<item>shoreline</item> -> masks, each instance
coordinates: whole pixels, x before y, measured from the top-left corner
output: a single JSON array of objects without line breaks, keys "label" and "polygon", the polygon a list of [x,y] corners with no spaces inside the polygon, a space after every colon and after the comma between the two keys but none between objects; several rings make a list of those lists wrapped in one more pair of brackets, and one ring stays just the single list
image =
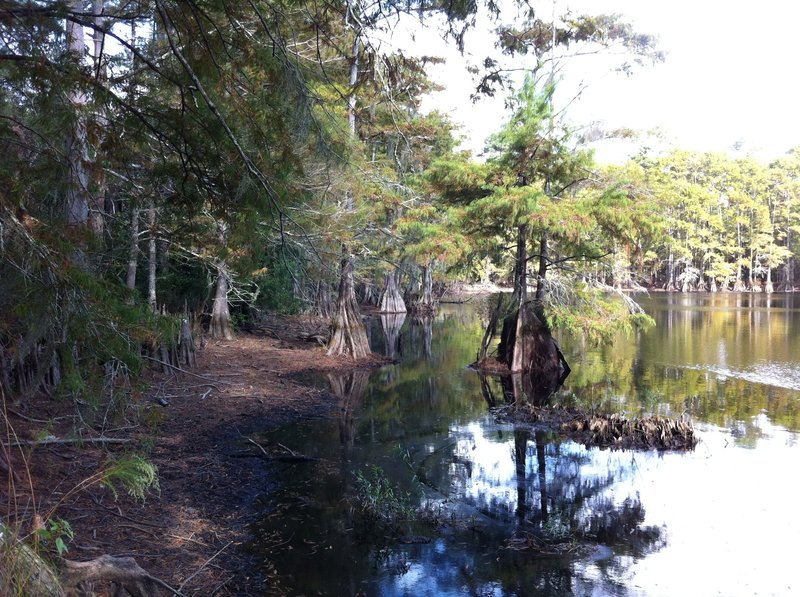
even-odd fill
[{"label": "shoreline", "polygon": [[[5,519],[27,536],[35,516],[67,520],[75,534],[67,544],[66,560],[85,561],[104,555],[131,556],[145,571],[186,595],[282,594],[279,579],[258,572],[253,559],[240,549],[252,536],[249,527],[257,519],[256,502],[280,483],[268,450],[249,439],[249,435],[305,420],[327,417],[339,407],[339,397],[302,383],[303,373],[373,368],[387,363],[381,356],[357,363],[350,359],[328,356],[319,344],[303,340],[320,326],[313,318],[270,316],[264,326],[230,341],[212,341],[199,351],[197,367],[184,374],[148,374],[148,388],[142,392],[133,391],[131,405],[114,424],[101,432],[86,428],[86,437],[100,436],[129,442],[107,443],[34,444],[43,437],[66,438],[74,435],[74,410],[70,401],[39,396],[9,408],[7,415],[14,434],[32,445],[9,450],[12,469],[19,482],[2,489],[2,502],[8,505]],[[132,445],[158,468],[159,492],[150,492],[143,503],[135,500],[119,487],[116,500],[111,490],[99,482],[70,494],[106,462],[125,454]],[[45,557],[58,564],[55,550],[46,550]]]}]

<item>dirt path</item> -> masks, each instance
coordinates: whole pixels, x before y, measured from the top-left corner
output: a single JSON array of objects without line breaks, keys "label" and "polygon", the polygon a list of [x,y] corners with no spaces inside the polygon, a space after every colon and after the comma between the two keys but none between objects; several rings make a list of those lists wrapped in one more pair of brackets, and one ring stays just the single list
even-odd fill
[{"label": "dirt path", "polygon": [[[116,430],[106,430],[103,436],[131,440],[138,450],[146,450],[159,472],[160,492],[149,495],[143,504],[121,493],[116,500],[110,490],[98,484],[69,496],[70,490],[97,470],[105,460],[123,454],[130,444],[44,445],[19,449],[10,457],[19,481],[2,489],[3,504],[8,503],[7,520],[23,520],[23,530],[29,526],[34,512],[45,515],[54,507],[54,515],[69,521],[75,533],[67,558],[80,561],[106,554],[133,556],[142,567],[186,595],[260,595],[281,593],[276,579],[247,572],[256,569],[240,547],[250,536],[248,528],[254,517],[253,500],[270,492],[277,482],[267,465],[272,447],[258,447],[246,439],[249,434],[306,418],[327,416],[338,407],[336,396],[303,384],[303,372],[355,368],[351,360],[328,357],[318,344],[298,339],[319,327],[317,322],[300,318],[272,318],[254,334],[243,335],[231,342],[210,342],[199,351],[198,367],[189,374],[157,375],[138,399],[139,415],[122,417]],[[74,426],[67,403],[43,398],[12,409],[9,419],[19,437],[35,439],[47,434],[68,438]],[[359,366],[375,366],[384,362],[377,359]],[[29,483],[23,454],[31,474]]]}]

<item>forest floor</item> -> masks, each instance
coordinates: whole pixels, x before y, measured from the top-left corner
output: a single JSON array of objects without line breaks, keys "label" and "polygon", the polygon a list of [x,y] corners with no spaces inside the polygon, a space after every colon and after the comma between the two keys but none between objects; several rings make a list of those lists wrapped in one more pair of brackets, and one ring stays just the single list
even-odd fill
[{"label": "forest floor", "polygon": [[[356,365],[352,360],[327,356],[319,344],[301,339],[324,329],[318,320],[299,317],[272,317],[256,330],[231,341],[211,341],[198,351],[198,365],[189,373],[151,374],[146,390],[134,391],[133,407],[112,417],[110,412],[95,413],[94,419],[106,422],[82,427],[83,438],[104,437],[130,441],[122,444],[80,443],[26,445],[7,452],[17,480],[0,488],[0,504],[8,504],[5,521],[18,522],[22,535],[29,531],[35,513],[46,520],[51,515],[68,521],[74,532],[66,559],[89,560],[104,554],[133,556],[141,567],[185,595],[260,595],[281,593],[280,583],[262,562],[257,566],[241,547],[251,538],[250,529],[256,515],[255,501],[274,489],[279,480],[266,460],[297,457],[278,446],[259,446],[247,436],[302,419],[329,416],[339,408],[337,397],[303,382],[311,372],[380,366],[386,362],[380,358]],[[41,397],[23,404],[7,405],[8,422],[18,438],[31,444],[45,436],[62,439],[75,438],[77,426],[74,402]],[[86,483],[107,462],[132,450],[145,453],[158,470],[159,491],[151,491],[142,503],[120,490],[118,496],[100,483]]]}]

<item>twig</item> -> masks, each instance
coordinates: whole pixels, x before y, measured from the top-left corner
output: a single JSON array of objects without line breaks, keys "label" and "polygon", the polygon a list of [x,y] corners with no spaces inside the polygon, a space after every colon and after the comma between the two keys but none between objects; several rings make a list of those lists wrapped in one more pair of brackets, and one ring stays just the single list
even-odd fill
[{"label": "twig", "polygon": [[207,560],[201,566],[198,570],[184,580],[182,584],[178,588],[178,592],[193,578],[199,574],[206,566],[226,549],[234,542],[230,541],[223,547]]},{"label": "twig", "polygon": [[43,420],[30,417],[10,408],[6,408],[7,411],[13,414],[18,417],[30,422],[45,424],[49,423],[50,421]]},{"label": "twig", "polygon": [[152,357],[145,355],[141,355],[146,359],[151,361],[156,362],[171,368],[177,371],[191,376],[210,381],[215,382],[222,383],[230,385],[235,385],[230,382],[222,380],[210,378],[199,374],[194,373],[180,367],[171,364],[162,360]]},{"label": "twig", "polygon": [[243,436],[248,441],[259,448],[264,455],[269,458],[271,458],[271,456],[264,448],[264,447],[250,438]]},{"label": "twig", "polygon": [[221,589],[232,580],[236,578],[236,575],[232,576],[215,587],[211,593],[212,597]]},{"label": "twig", "polygon": [[292,450],[284,445],[280,443],[277,444],[277,445],[287,451],[294,457],[298,457],[297,453]]},{"label": "twig", "polygon": [[169,527],[161,525],[137,520],[133,518],[117,512],[99,502],[94,496],[89,493],[89,498],[98,506],[102,508],[111,514],[118,517],[128,520],[137,524],[154,527],[154,528],[165,529]]}]

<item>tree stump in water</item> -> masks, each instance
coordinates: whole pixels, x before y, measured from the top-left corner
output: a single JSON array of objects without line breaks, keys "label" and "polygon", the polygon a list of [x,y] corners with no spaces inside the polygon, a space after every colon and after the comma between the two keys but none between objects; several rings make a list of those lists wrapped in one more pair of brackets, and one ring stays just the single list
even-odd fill
[{"label": "tree stump in water", "polygon": [[569,373],[570,369],[550,331],[536,312],[530,302],[524,302],[516,312],[504,319],[501,340],[498,350],[498,359],[507,365],[512,372],[529,372],[549,378],[563,379]]},{"label": "tree stump in water", "polygon": [[387,273],[385,277],[385,288],[380,298],[378,311],[381,313],[404,313],[407,311],[405,303],[396,282],[396,272],[392,271]]}]

